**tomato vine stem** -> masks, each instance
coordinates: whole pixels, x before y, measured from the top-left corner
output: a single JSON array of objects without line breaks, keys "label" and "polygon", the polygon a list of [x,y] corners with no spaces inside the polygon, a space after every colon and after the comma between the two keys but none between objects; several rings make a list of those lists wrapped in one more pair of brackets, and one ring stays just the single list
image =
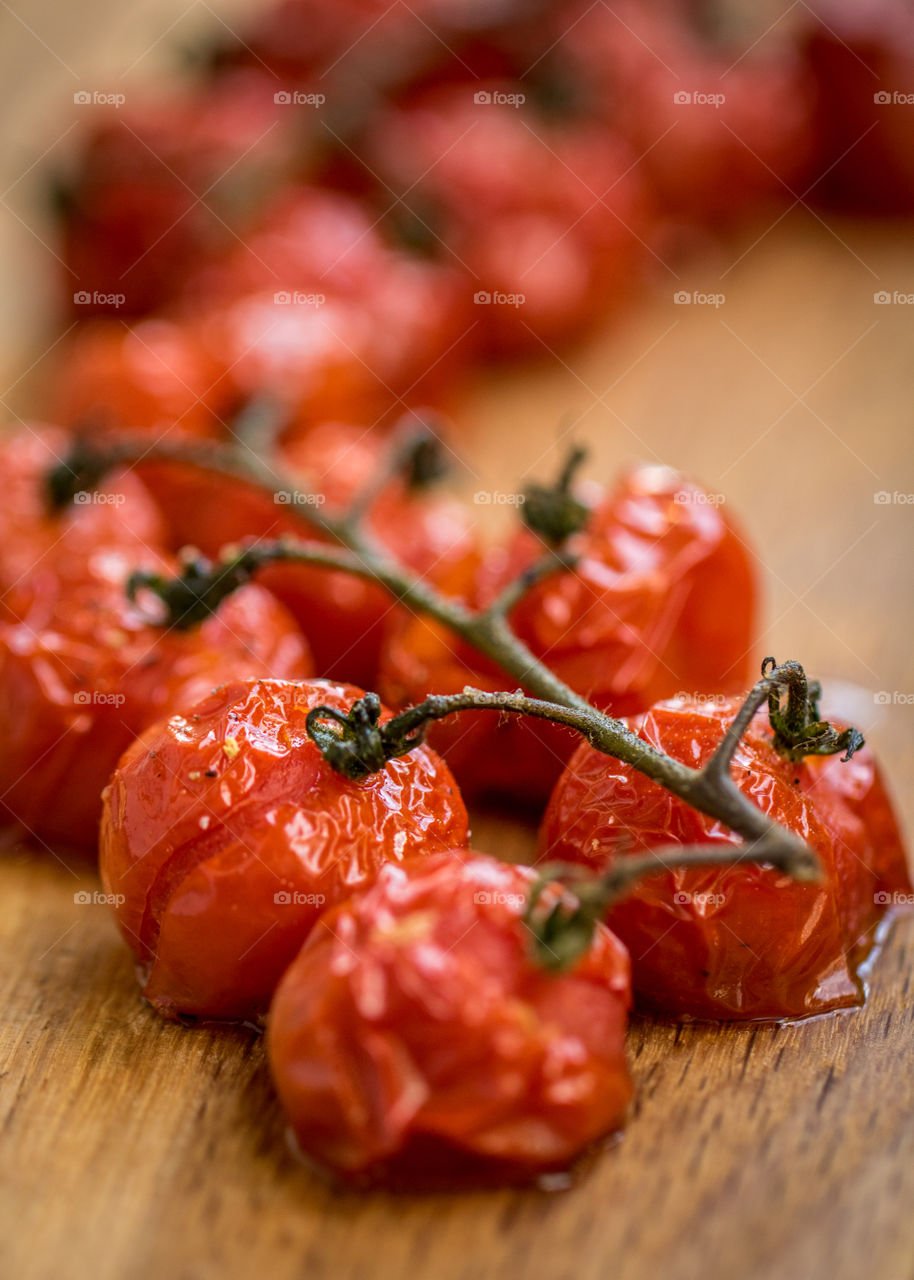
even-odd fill
[{"label": "tomato vine stem", "polygon": [[[132,576],[127,590],[137,600],[146,592],[157,596],[167,626],[196,626],[227,596],[268,564],[295,563],[347,572],[384,585],[399,602],[442,623],[498,666],[528,692],[486,692],[469,687],[457,694],[432,696],[383,722],[377,694],[367,694],[345,715],[331,708],[315,708],[307,718],[310,735],[334,768],[356,781],[421,744],[429,722],[467,711],[524,715],[564,725],[578,732],[593,748],[634,768],[693,807],[727,826],[743,843],[658,847],[642,857],[624,857],[605,875],[577,885],[577,906],[570,911],[560,900],[544,917],[538,910],[540,891],[533,892],[527,919],[543,957],[566,964],[609,905],[643,876],[678,867],[762,862],[803,881],[816,879],[821,871],[816,855],[799,837],[767,816],[738,788],[730,772],[735,751],[757,712],[767,700],[774,747],[792,759],[844,750],[846,760],[864,741],[856,730],[837,731],[818,717],[819,685],[809,683],[800,664],[766,658],[758,680],[707,763],[696,770],[652,747],[623,721],[592,705],[543,664],[513,631],[508,616],[531,588],[554,572],[573,570],[575,559],[569,541],[587,514],[570,493],[570,479],[582,456],[575,450],[553,490],[538,486],[527,520],[550,547],[541,559],[510,582],[487,608],[476,612],[412,576],[367,530],[365,518],[389,481],[412,465],[429,433],[397,434],[387,463],[341,513],[325,512],[316,504],[301,516],[304,526],[330,536],[337,545],[289,538],[224,548],[216,562],[185,552],[179,573],[173,579],[140,571]],[[235,449],[217,445],[152,446],[124,440],[107,449],[86,444],[49,477],[48,491],[59,504],[66,492],[96,484],[110,468],[151,459],[182,462],[280,494],[293,483],[252,453],[250,461]]]}]

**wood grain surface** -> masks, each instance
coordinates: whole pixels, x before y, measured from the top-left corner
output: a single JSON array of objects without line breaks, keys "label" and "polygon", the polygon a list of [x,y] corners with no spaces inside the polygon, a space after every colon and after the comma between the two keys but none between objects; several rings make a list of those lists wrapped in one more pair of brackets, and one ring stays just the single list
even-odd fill
[{"label": "wood grain surface", "polygon": [[[873,968],[866,1009],[788,1026],[723,1028],[634,1022],[628,1043],[639,1096],[629,1129],[568,1192],[505,1191],[451,1196],[358,1196],[334,1190],[293,1158],[267,1077],[260,1038],[246,1030],[189,1030],[163,1023],[140,1002],[129,962],[105,906],[76,898],[99,888],[91,867],[75,859],[9,847],[0,854],[0,1115],[2,1122],[0,1273],[14,1280],[207,1280],[211,1277],[392,1280],[396,1277],[665,1280],[909,1280],[914,1274],[914,1001],[910,984],[914,920],[900,920]],[[595,476],[642,457],[680,466],[724,496],[758,556],[766,588],[763,651],[801,659],[854,717],[884,759],[909,830],[914,819],[912,720],[914,716],[914,306],[873,302],[876,291],[914,295],[914,237],[910,226],[823,222],[800,206],[780,221],[762,219],[730,245],[709,247],[657,274],[641,296],[589,343],[526,367],[480,374],[459,412],[468,491],[513,489],[527,473],[545,475],[570,433],[591,443]],[[53,262],[37,207],[43,150],[60,157],[75,87],[107,87],[136,58],[131,77],[161,67],[169,41],[215,21],[207,5],[0,2],[0,93],[6,133],[0,172],[0,265],[7,286],[0,315],[4,403],[11,416],[31,412],[53,355],[49,307]],[[489,816],[474,822],[476,845],[516,859],[530,855],[533,833],[518,822]],[[724,293],[721,307],[676,305],[677,289]]]}]

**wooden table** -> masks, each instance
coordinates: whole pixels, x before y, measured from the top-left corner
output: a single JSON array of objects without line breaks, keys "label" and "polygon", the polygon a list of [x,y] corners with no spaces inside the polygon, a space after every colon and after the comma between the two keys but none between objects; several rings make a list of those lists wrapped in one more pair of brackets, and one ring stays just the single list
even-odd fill
[{"label": "wooden table", "polygon": [[[540,1279],[701,1280],[904,1280],[914,1274],[914,1095],[911,969],[914,922],[900,921],[874,968],[865,1010],[782,1027],[682,1027],[635,1022],[629,1044],[639,1099],[626,1136],[567,1194],[516,1191],[429,1197],[356,1196],[335,1191],[292,1158],[267,1078],[260,1039],[244,1031],[191,1031],[161,1023],[138,999],[130,964],[104,906],[73,901],[98,885],[89,867],[12,847],[0,864],[2,1196],[2,1273],[18,1280],[203,1280],[252,1276],[387,1280],[409,1274],[443,1280],[511,1275]],[[766,585],[766,630],[759,650],[799,658],[837,690],[885,761],[910,830],[914,673],[914,504],[874,494],[914,495],[912,306],[874,304],[876,290],[914,294],[914,242],[910,227],[822,223],[798,209],[770,230],[771,217],[733,243],[656,279],[637,302],[584,347],[529,367],[480,375],[462,410],[469,490],[515,486],[520,466],[546,475],[570,429],[592,445],[595,476],[641,457],[683,467],[726,498],[758,556]],[[0,4],[0,99],[9,128],[1,175],[14,186],[0,208],[0,258],[9,286],[0,324],[10,384],[46,346],[47,252],[34,238],[35,172],[16,178],[66,128],[73,87],[105,85],[183,10],[176,4],[139,3],[123,13],[108,0],[70,7],[19,0],[19,20]],[[475,822],[476,844],[524,858],[533,834],[517,822],[489,817]],[[721,307],[674,305],[678,289],[725,293]],[[1,397],[12,413],[31,409],[21,383]],[[208,6],[196,4],[183,21],[199,24]],[[143,60],[143,71],[160,57],[165,41]],[[40,360],[27,382],[40,390]]]}]

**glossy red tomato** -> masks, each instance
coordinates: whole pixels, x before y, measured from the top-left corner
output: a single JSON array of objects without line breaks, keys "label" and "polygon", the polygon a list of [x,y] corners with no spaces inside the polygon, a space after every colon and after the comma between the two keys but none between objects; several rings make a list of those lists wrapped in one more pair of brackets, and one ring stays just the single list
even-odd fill
[{"label": "glossy red tomato", "polygon": [[287,611],[263,588],[250,584],[232,596],[198,629],[183,631],[158,628],[126,598],[125,585],[131,571],[140,567],[169,575],[176,566],[144,536],[159,520],[153,504],[133,475],[115,478],[116,489],[101,490],[60,528],[56,542],[7,596],[6,620],[0,628],[0,727],[4,743],[0,769],[3,821],[20,824],[38,840],[88,846],[95,843],[103,789],[121,753],[138,733],[154,721],[199,699],[217,683],[268,672],[291,677],[307,675],[312,667],[307,645]]},{"label": "glossy red tomato", "polygon": [[61,195],[67,299],[77,320],[101,313],[132,316],[148,313],[173,299],[202,261],[234,245],[278,185],[305,167],[308,137],[316,123],[316,115],[275,102],[276,80],[261,69],[249,68],[182,93],[114,106],[78,108],[87,130],[71,174],[63,180]]},{"label": "glossy red tomato", "polygon": [[[860,1003],[864,993],[856,968],[871,946],[873,927],[896,894],[910,894],[904,849],[879,771],[868,748],[844,763],[834,756],[792,763],[775,752],[765,711],[758,714],[737,752],[732,770],[739,789],[766,813],[802,837],[818,854],[825,873],[821,884],[802,884],[767,866],[671,870],[644,880],[610,912],[609,923],[630,949],[637,999],[650,1009],[680,1016],[716,1019],[771,1019],[803,1016]],[[554,793],[540,831],[540,855],[604,870],[614,859],[664,845],[735,842],[730,832],[631,769],[584,746],[573,756]],[[707,760],[739,706],[738,700],[664,701],[631,723],[642,737],[680,761],[696,767]]]},{"label": "glossy red tomato", "polygon": [[140,967],[145,995],[162,1015],[192,1014],[215,1019],[252,1019],[265,1013],[275,985],[323,910],[366,883],[384,863],[463,844],[467,834],[467,814],[448,768],[424,746],[361,782],[349,782],[329,766],[305,731],[308,711],[321,704],[347,710],[363,691],[351,686],[312,681],[257,680],[232,683],[147,732],[124,756],[106,793],[100,852],[101,873],[107,892],[120,896],[116,911],[121,930]]},{"label": "glossy red tomato", "polygon": [[[345,505],[382,464],[391,440],[354,425],[327,422],[299,436],[281,449],[277,460],[291,487],[280,491],[279,500],[249,484],[226,482],[193,467],[145,464],[140,471],[165,512],[173,547],[191,545],[214,557],[224,547],[252,537],[260,541],[288,534],[307,539],[327,540],[310,517]],[[386,591],[352,575],[302,566],[282,565],[263,570],[259,578],[294,616],[309,640],[318,674],[375,687],[385,626],[396,606]],[[400,481],[392,481],[376,502],[366,522],[368,530],[419,577],[437,580],[469,556],[475,542],[470,511],[462,504],[435,491],[410,490]]]},{"label": "glossy red tomato", "polygon": [[[439,87],[381,118],[367,146],[371,165],[431,232],[439,251],[466,272],[465,290],[475,301],[473,319],[490,348],[542,352],[542,342],[563,341],[605,311],[636,278],[646,232],[643,194],[635,155],[613,135],[581,120],[552,122],[536,114],[525,98],[524,85],[476,81]],[[502,100],[513,93],[521,102],[511,106]]]},{"label": "glossy red tomato", "polygon": [[[755,620],[755,577],[746,546],[713,496],[664,467],[637,468],[596,505],[587,530],[576,536],[571,547],[581,555],[576,569],[547,578],[513,612],[511,620],[517,634],[542,661],[579,693],[617,714],[630,714],[676,692],[744,688],[749,679]],[[522,719],[470,711],[431,727],[430,739],[447,758],[466,794],[503,796],[540,808],[580,739],[571,731]],[[389,703],[406,706],[430,693],[457,693],[467,684],[494,691],[516,684],[447,631],[425,619],[394,619],[382,659],[381,692]],[[533,535],[524,530],[505,548],[485,558],[474,572],[470,564],[459,566],[450,582],[453,592],[480,608],[544,550]]]},{"label": "glossy red tomato", "polygon": [[571,970],[556,975],[539,968],[529,955],[530,935],[521,918],[535,872],[468,852],[383,869],[376,882],[322,917],[279,986],[268,1021],[268,1049],[274,1081],[303,1152],[346,1179],[393,1178],[427,1187],[464,1178],[518,1181],[566,1168],[583,1150],[623,1124],[632,1089],[625,1062],[624,1039],[630,996],[629,961],[623,946],[600,926],[588,951]]},{"label": "glossy red tomato", "polygon": [[234,407],[226,391],[222,366],[214,360],[188,324],[164,319],[150,319],[128,327],[116,319],[98,319],[78,329],[66,349],[57,372],[53,393],[56,416],[65,423],[90,429],[149,431],[154,441],[173,441],[180,435],[219,437],[226,433],[224,424]]}]

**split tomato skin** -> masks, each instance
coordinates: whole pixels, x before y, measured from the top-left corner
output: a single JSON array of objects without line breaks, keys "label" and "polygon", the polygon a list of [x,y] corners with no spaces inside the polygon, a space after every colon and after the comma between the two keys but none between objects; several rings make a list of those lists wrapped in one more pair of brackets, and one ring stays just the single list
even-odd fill
[{"label": "split tomato skin", "polygon": [[123,757],[105,794],[99,864],[106,892],[117,895],[116,919],[142,973],[143,993],[162,1016],[194,1015],[208,1019],[255,1019],[264,1015],[277,982],[324,910],[368,882],[385,863],[465,844],[468,816],[449,769],[425,746],[360,782],[347,781],[326,762],[306,732],[307,712],[320,704],[346,711],[363,692],[357,687],[314,680],[297,682],[263,679],[227,683],[192,708],[153,727]]},{"label": "split tomato skin", "polygon": [[465,851],[383,868],[375,882],[322,917],[280,984],[268,1019],[267,1048],[275,1084],[303,1153],[347,1180],[395,1182],[426,1187],[468,1177],[478,1181],[526,1181],[566,1167],[591,1144],[622,1126],[632,1092],[623,1051],[630,995],[626,949],[600,925],[588,950],[571,970],[556,975],[539,968],[530,955],[530,934],[521,917],[535,872]]},{"label": "split tomato skin", "polygon": [[0,725],[5,745],[0,764],[1,818],[21,825],[37,839],[85,848],[96,844],[102,791],[120,755],[137,734],[159,718],[196,700],[223,681],[269,670],[290,677],[305,676],[312,670],[307,644],[289,615],[266,590],[252,583],[240,589],[196,629],[181,631],[159,627],[125,597],[126,580],[137,567],[172,575],[176,565],[149,540],[162,526],[156,508],[136,477],[127,472],[96,493],[96,500],[76,507],[58,527],[56,542],[6,596],[5,618],[0,630]]},{"label": "split tomato skin", "polygon": [[[873,930],[894,894],[911,892],[901,836],[877,765],[866,747],[845,763],[835,757],[789,762],[775,751],[765,711],[755,718],[735,755],[733,775],[739,789],[764,812],[804,839],[820,858],[824,875],[821,883],[800,883],[773,868],[755,865],[665,871],[644,880],[610,911],[607,921],[631,951],[637,1002],[650,1010],[680,1017],[727,1020],[797,1018],[862,1003],[863,989],[856,968],[871,946]],[[540,856],[605,871],[616,859],[666,845],[737,843],[731,833],[629,767],[584,746],[573,756],[552,797],[540,830]],[[708,759],[739,708],[737,699],[704,702],[670,699],[629,722],[641,737],[682,762],[697,768]]]},{"label": "split tomato skin", "polygon": [[[674,693],[741,690],[749,682],[756,612],[755,568],[742,537],[713,496],[666,467],[644,466],[630,472],[611,495],[581,493],[594,508],[587,529],[574,537],[569,548],[580,557],[574,570],[552,575],[528,593],[510,617],[516,633],[540,660],[575,690],[614,715],[633,714]],[[506,797],[541,810],[579,740],[579,735],[558,726],[471,712],[431,726],[429,740],[446,756],[467,796]],[[422,618],[399,617],[391,622],[382,660],[380,693],[393,705],[408,705],[431,693],[457,693],[467,684],[493,691],[505,688],[510,679],[441,626]],[[455,567],[444,586],[473,607],[484,608],[512,580],[544,554],[543,544],[525,529],[503,547]]]}]

